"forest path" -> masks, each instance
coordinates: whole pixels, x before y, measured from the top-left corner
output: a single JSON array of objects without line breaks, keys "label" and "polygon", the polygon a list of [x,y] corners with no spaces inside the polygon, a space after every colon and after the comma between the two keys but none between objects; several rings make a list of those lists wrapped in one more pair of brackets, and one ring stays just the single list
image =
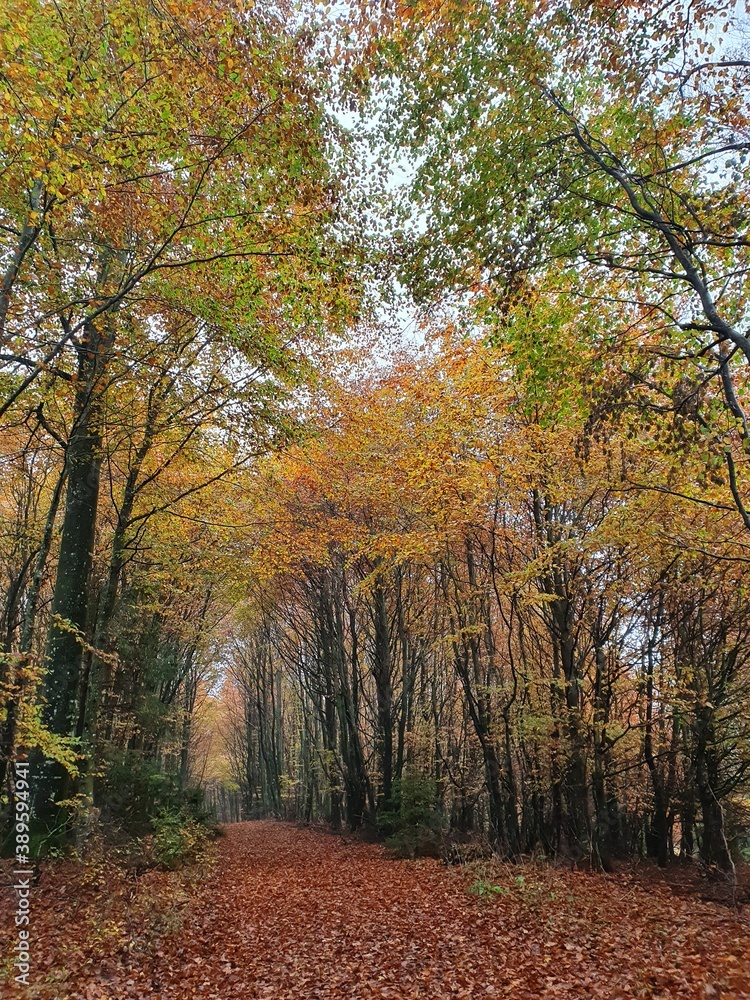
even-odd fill
[{"label": "forest path", "polygon": [[202,941],[198,956],[192,944],[183,960],[160,970],[167,996],[183,996],[203,985],[205,995],[216,997],[353,1000],[503,996],[501,986],[512,978],[498,927],[464,890],[462,878],[447,878],[445,869],[434,860],[396,861],[385,858],[381,846],[348,841],[332,835],[274,822],[252,822],[225,827],[211,911],[196,916],[190,932]]},{"label": "forest path", "polygon": [[285,1000],[415,1000],[518,998],[750,997],[750,941],[747,924],[719,906],[675,898],[664,885],[651,892],[604,876],[531,870],[519,882],[516,868],[507,870],[508,892],[483,900],[465,892],[470,879],[465,870],[447,869],[435,860],[397,861],[384,857],[382,846],[343,841],[332,835],[271,821],[229,825],[219,847],[219,864],[204,896],[171,946],[138,973],[138,996],[234,998]]},{"label": "forest path", "polygon": [[[445,867],[435,860],[399,861],[385,858],[383,848],[288,824],[262,821],[228,826],[216,846],[217,864],[208,872],[189,868],[174,873],[152,870],[130,877],[108,854],[87,863],[58,862],[45,868],[31,898],[31,987],[17,988],[7,974],[14,935],[9,871],[0,894],[0,939],[6,965],[0,972],[0,995],[27,1000],[185,1000],[429,1000],[503,998],[522,1000],[673,998],[737,1000],[750,997],[750,914],[674,894],[662,881],[644,888],[627,873],[611,876],[533,866],[501,866],[481,871]],[[484,876],[483,897],[466,892],[478,875]]]}]

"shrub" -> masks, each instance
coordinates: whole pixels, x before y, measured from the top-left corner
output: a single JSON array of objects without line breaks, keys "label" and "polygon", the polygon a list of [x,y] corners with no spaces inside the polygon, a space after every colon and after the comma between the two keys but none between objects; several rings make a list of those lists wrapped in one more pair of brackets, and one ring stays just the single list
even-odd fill
[{"label": "shrub", "polygon": [[125,829],[136,832],[140,829],[145,832],[164,811],[182,814],[206,825],[211,822],[210,812],[205,805],[203,791],[198,787],[183,787],[177,774],[164,771],[159,762],[139,751],[123,750],[110,747],[96,789],[98,802],[102,804],[102,819],[108,823],[121,824]]},{"label": "shrub", "polygon": [[410,772],[394,783],[393,796],[393,808],[380,816],[381,832],[386,833],[386,846],[399,857],[438,856],[440,839],[442,831],[442,819],[436,807],[436,787],[434,781],[419,772]]},{"label": "shrub", "polygon": [[172,870],[183,864],[199,860],[205,854],[210,838],[210,833],[207,827],[183,810],[164,809],[151,821],[154,833],[151,845],[151,851],[153,858],[159,865]]}]

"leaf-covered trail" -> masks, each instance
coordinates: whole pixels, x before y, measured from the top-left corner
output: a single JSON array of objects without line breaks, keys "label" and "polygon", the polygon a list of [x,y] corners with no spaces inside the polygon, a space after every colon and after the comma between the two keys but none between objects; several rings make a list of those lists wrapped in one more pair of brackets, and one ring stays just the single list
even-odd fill
[{"label": "leaf-covered trail", "polygon": [[[719,906],[676,897],[662,884],[647,892],[624,878],[532,868],[509,868],[499,876],[504,890],[485,900],[466,893],[472,875],[428,859],[412,862],[386,859],[380,846],[342,841],[338,837],[281,823],[253,822],[228,827],[218,846],[218,863],[209,880],[196,884],[194,897],[186,902],[177,926],[148,947],[135,940],[118,951],[110,945],[106,961],[71,957],[71,941],[81,937],[81,904],[64,913],[67,902],[53,914],[54,879],[50,879],[47,902],[37,907],[36,929],[70,971],[55,993],[33,990],[31,995],[59,1000],[99,1000],[132,997],[299,1000],[439,1000],[443,998],[661,998],[750,997],[750,952],[747,919]],[[131,921],[129,934],[137,936],[139,927]]]},{"label": "leaf-covered trail", "polygon": [[466,872],[449,870],[434,861],[403,862],[386,859],[380,846],[343,842],[335,837],[282,824],[262,822],[230,826],[221,844],[219,867],[202,905],[150,969],[140,968],[139,996],[150,990],[165,997],[268,998],[275,1000],[355,1000],[508,997],[706,997],[718,986],[723,996],[749,996],[747,927],[718,907],[675,898],[666,887],[654,895],[612,882],[610,894],[603,877],[572,873],[544,876],[488,903],[466,894]]}]

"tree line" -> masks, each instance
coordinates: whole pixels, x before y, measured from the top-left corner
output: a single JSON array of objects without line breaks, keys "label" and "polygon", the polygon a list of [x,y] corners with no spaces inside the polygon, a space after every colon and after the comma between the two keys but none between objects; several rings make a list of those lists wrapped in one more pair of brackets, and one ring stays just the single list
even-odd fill
[{"label": "tree line", "polygon": [[355,302],[355,280],[342,270],[341,238],[334,232],[337,198],[332,170],[338,129],[323,105],[324,79],[312,60],[315,41],[284,4],[261,10],[231,3],[159,4],[132,2],[54,4],[33,0],[11,4],[2,14],[2,154],[0,319],[3,573],[1,672],[4,705],[0,733],[2,783],[9,803],[6,764],[25,749],[34,757],[35,817],[45,830],[67,830],[76,815],[103,808],[123,818],[152,808],[161,784],[185,785],[190,720],[199,678],[212,668],[207,649],[227,606],[222,526],[241,472],[260,454],[292,435],[297,422],[291,396],[308,366],[305,344],[338,327]]},{"label": "tree line", "polygon": [[253,588],[231,648],[230,752],[249,814],[276,814],[379,830],[399,807],[400,786],[416,777],[430,782],[446,828],[487,835],[492,846],[511,857],[537,852],[593,858],[608,868],[616,857],[645,853],[662,863],[679,853],[730,869],[746,824],[743,791],[750,768],[745,710],[750,687],[742,542],[733,554],[723,534],[728,516],[676,496],[632,486],[655,464],[650,442],[614,434],[597,441],[523,414],[496,350],[478,343],[443,345],[430,358],[406,356],[393,371],[340,389],[318,437],[269,462],[258,483],[257,504],[267,515],[251,539]]}]

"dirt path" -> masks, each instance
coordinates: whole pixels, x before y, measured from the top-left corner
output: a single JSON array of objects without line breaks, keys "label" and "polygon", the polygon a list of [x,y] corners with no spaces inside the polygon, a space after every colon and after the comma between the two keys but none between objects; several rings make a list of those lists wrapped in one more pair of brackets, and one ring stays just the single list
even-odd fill
[{"label": "dirt path", "polygon": [[579,873],[508,869],[483,900],[467,893],[467,872],[447,868],[434,861],[403,862],[386,859],[380,846],[343,842],[334,836],[269,822],[232,825],[220,841],[218,866],[209,880],[195,887],[199,897],[187,903],[177,931],[165,934],[154,951],[131,950],[98,963],[88,960],[56,994],[35,991],[28,996],[97,1000],[132,997],[299,1000],[436,1000],[443,998],[547,998],[724,997],[750,997],[749,923],[722,907],[675,897],[665,886],[648,893],[626,881]]}]

